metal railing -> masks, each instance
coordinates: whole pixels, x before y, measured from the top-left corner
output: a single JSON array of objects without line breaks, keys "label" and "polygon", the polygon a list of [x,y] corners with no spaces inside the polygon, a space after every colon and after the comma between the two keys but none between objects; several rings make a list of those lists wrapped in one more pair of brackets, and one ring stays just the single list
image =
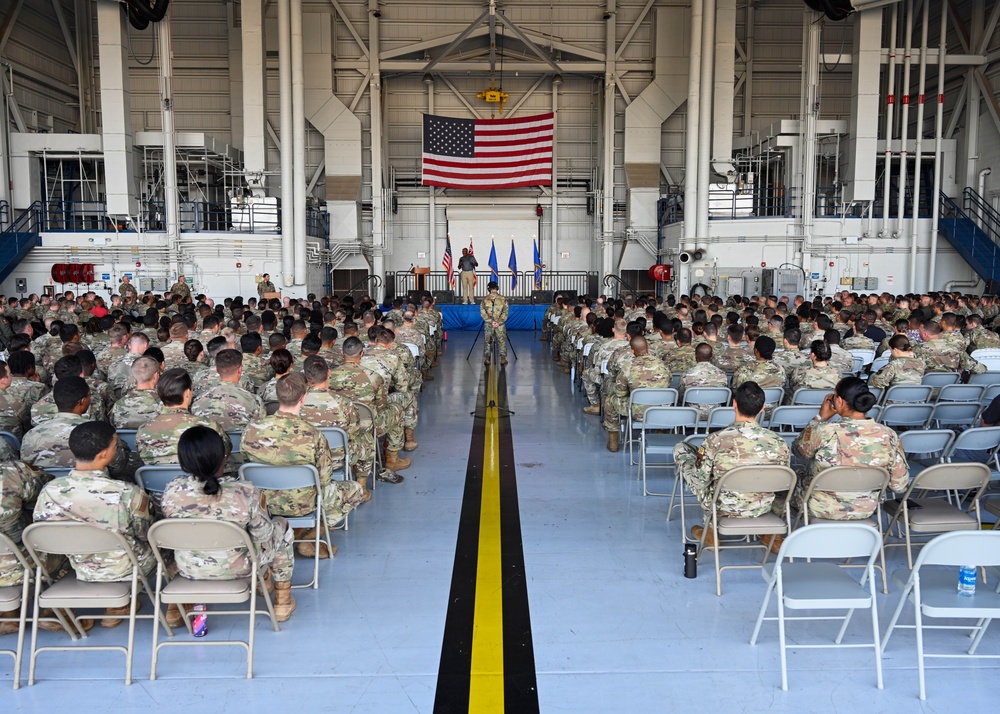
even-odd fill
[{"label": "metal railing", "polygon": [[955,246],[959,253],[976,268],[981,277],[995,278],[1000,268],[1000,247],[997,243],[997,238],[979,227],[971,216],[967,215],[956,201],[942,192],[940,196],[941,204],[941,214],[939,220],[939,229],[955,238],[961,245]]},{"label": "metal railing", "polygon": [[789,189],[768,187],[766,188],[753,188],[713,189],[709,191],[709,218],[715,220],[747,219],[769,217],[790,217]]},{"label": "metal railing", "polygon": [[[541,271],[540,287],[536,287],[534,272],[517,272],[517,286],[512,288],[512,274],[510,270],[500,272],[497,280],[502,295],[514,300],[531,301],[533,291],[540,290],[559,292],[575,291],[577,295],[590,295],[594,297],[598,294],[598,273],[554,271]],[[434,271],[423,276],[407,272],[387,273],[386,280],[390,290],[390,297],[404,297],[411,291],[418,289],[420,276],[424,278],[423,283],[424,289],[433,293],[441,291],[454,291],[456,301],[462,300],[460,272],[454,275],[455,285],[448,284],[446,271]],[[487,294],[487,286],[491,279],[491,272],[476,272],[477,281],[474,290],[474,297],[481,298]]]},{"label": "metal railing", "polygon": [[604,277],[603,284],[614,297],[619,297],[625,294],[630,294],[634,296],[638,294],[634,287],[629,283],[617,275],[609,274]]},{"label": "metal railing", "polygon": [[986,232],[995,243],[1000,239],[1000,213],[989,204],[980,194],[970,187],[963,189],[963,208],[970,218],[978,224],[980,228]]},{"label": "metal railing", "polygon": [[383,284],[382,279],[377,275],[370,274],[355,283],[346,291],[340,296],[349,295],[355,298],[359,295],[365,295],[376,296]]},{"label": "metal railing", "polygon": [[0,231],[5,230],[11,223],[11,210],[9,202],[5,200],[0,200]]},{"label": "metal railing", "polygon": [[[883,199],[884,187],[881,181],[876,183],[875,198],[871,203],[863,202],[844,205],[842,188],[835,186],[823,186],[817,187],[814,216],[818,218],[868,218],[870,213],[872,218],[885,218],[885,204]],[[933,188],[929,185],[922,185],[919,203],[919,218],[930,218],[932,214]],[[898,190],[894,182],[890,188],[888,211],[888,218],[898,218]],[[904,196],[904,206],[903,219],[913,218],[913,195],[911,189],[906,189]]]}]

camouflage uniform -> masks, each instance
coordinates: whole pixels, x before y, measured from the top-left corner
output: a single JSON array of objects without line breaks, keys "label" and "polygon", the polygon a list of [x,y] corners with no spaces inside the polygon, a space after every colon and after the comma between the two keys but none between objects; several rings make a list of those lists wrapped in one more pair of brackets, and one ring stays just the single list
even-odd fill
[{"label": "camouflage uniform", "polygon": [[[192,476],[184,475],[175,478],[167,484],[162,497],[162,509],[165,518],[209,518],[229,522],[247,530],[258,551],[258,565],[262,570],[270,566],[275,582],[288,582],[292,579],[294,560],[292,532],[286,519],[279,517],[269,517],[262,505],[264,497],[261,491],[249,483],[224,479],[219,482],[220,490],[216,495],[205,495],[202,482]],[[226,551],[177,551],[175,557],[179,572],[185,577],[206,580],[227,580],[249,576],[253,568],[243,548]]]},{"label": "camouflage uniform", "polygon": [[[792,504],[801,511],[804,497],[812,478],[826,469],[837,466],[882,467],[890,474],[889,488],[896,493],[904,492],[908,484],[908,465],[898,436],[895,431],[870,419],[854,419],[842,417],[839,422],[827,423],[814,418],[793,443],[793,450],[796,455],[810,461],[807,475],[799,479]],[[810,516],[838,520],[861,520],[871,517],[877,506],[875,493],[815,492],[808,505]]]},{"label": "camouflage uniform", "polygon": [[118,286],[118,293],[121,297],[123,303],[127,304],[138,300],[138,295],[137,290],[132,283],[123,283]]},{"label": "camouflage uniform", "polygon": [[[139,428],[136,435],[136,449],[143,465],[175,465],[179,463],[178,444],[180,436],[188,429],[194,426],[204,426],[214,429],[223,439],[228,457],[231,453],[232,443],[227,433],[219,425],[207,418],[196,416],[181,407],[172,407],[164,406],[159,416]],[[226,473],[235,473],[238,468],[232,459],[228,459]]]},{"label": "camouflage uniform", "polygon": [[30,414],[28,406],[13,395],[5,391],[0,393],[0,430],[9,432],[20,438],[30,426]]},{"label": "camouflage uniform", "polygon": [[[192,378],[192,391],[196,400],[214,388],[222,384],[221,378],[216,370],[205,366],[196,372],[192,371],[189,367],[193,363],[189,363],[185,366]],[[238,385],[241,389],[249,393],[255,393],[256,389],[252,380],[245,373],[240,378]]]},{"label": "camouflage uniform", "polygon": [[665,364],[672,374],[684,374],[694,367],[696,362],[694,345],[680,345],[670,351]]},{"label": "camouflage uniform", "polygon": [[[58,407],[55,403],[53,392],[50,391],[31,407],[30,414],[31,427],[37,426],[59,413]],[[108,409],[101,393],[92,392],[90,405],[86,414],[87,420],[102,421],[108,421]]]},{"label": "camouflage uniform", "polygon": [[171,286],[169,292],[175,295],[181,295],[182,300],[191,298],[191,290],[186,281],[182,282],[178,281]]},{"label": "camouflage uniform", "polygon": [[[59,412],[46,421],[28,431],[22,441],[21,458],[25,462],[43,470],[51,467],[60,468],[71,468],[75,466],[75,459],[68,445],[69,435],[76,426],[91,421],[88,417],[68,412]],[[129,447],[119,438],[117,452],[108,469],[113,477],[124,480],[131,480],[128,467],[130,451]]]},{"label": "camouflage uniform", "polygon": [[811,362],[808,353],[803,352],[795,349],[786,349],[782,350],[776,350],[773,355],[772,362],[779,365],[785,370],[786,374],[792,374],[797,368],[810,366]]},{"label": "camouflage uniform", "polygon": [[[698,362],[689,370],[680,376],[679,383],[679,395],[682,401],[686,389],[701,387],[728,387],[727,377],[724,371],[710,362]],[[715,405],[709,404],[694,405],[698,411],[699,420],[705,420]]]},{"label": "camouflage uniform", "polygon": [[[134,553],[143,573],[148,575],[156,564],[145,535],[152,522],[149,499],[145,492],[136,485],[109,478],[106,472],[74,469],[67,476],[55,479],[44,487],[38,497],[34,511],[35,522],[56,521],[84,522],[101,526],[124,536]],[[78,578],[85,582],[116,582],[129,578],[131,573],[131,561],[121,554],[109,553],[71,555],[70,559]]]},{"label": "camouflage uniform", "polygon": [[801,367],[793,372],[790,379],[792,391],[803,388],[818,389],[833,389],[842,378],[842,373],[830,365],[824,366],[811,365],[807,367]]},{"label": "camouflage uniform", "polygon": [[192,404],[191,411],[194,415],[211,419],[227,431],[242,432],[250,422],[260,419],[266,414],[262,400],[252,392],[242,389],[234,383],[224,382],[198,397]]},{"label": "camouflage uniform", "polygon": [[926,372],[947,372],[968,371],[974,374],[979,374],[987,371],[986,366],[973,359],[961,349],[945,342],[941,338],[918,344],[914,348],[914,355],[924,360]]},{"label": "camouflage uniform", "polygon": [[258,356],[244,353],[242,363],[243,376],[249,378],[253,384],[256,392],[265,383],[274,378],[275,374],[269,363]]},{"label": "camouflage uniform", "polygon": [[123,393],[126,389],[134,386],[135,382],[131,371],[133,363],[142,355],[134,352],[130,351],[111,364],[107,371],[108,375],[108,380],[112,387],[119,393]]},{"label": "camouflage uniform", "polygon": [[[659,359],[647,354],[633,358],[629,366],[618,373],[613,390],[607,397],[604,404],[604,427],[606,431],[615,432],[619,431],[619,419],[627,413],[630,391],[640,388],[669,388],[672,374]],[[646,407],[633,405],[631,419],[641,421]]]},{"label": "camouflage uniform", "polygon": [[43,383],[30,380],[22,376],[13,376],[11,384],[4,394],[8,400],[13,399],[22,403],[29,408],[45,395],[48,389]]},{"label": "camouflage uniform", "polygon": [[751,362],[755,359],[752,353],[747,350],[744,346],[728,346],[723,349],[716,349],[713,354],[712,363],[717,367],[725,372],[732,373],[736,371],[739,367]]},{"label": "camouflage uniform", "polygon": [[[505,324],[508,316],[508,304],[506,299],[497,293],[489,293],[480,304],[480,311],[484,326],[485,354],[490,355],[494,341],[498,341],[497,347],[501,361],[506,359],[507,349],[506,328]],[[492,326],[494,322],[498,323],[496,327]]]},{"label": "camouflage uniform", "polygon": [[756,382],[761,388],[770,387],[784,387],[786,382],[786,374],[783,368],[771,361],[756,361],[739,368],[734,374],[732,380],[732,387],[734,391],[745,382]]},{"label": "camouflage uniform", "polygon": [[[722,476],[735,467],[758,465],[789,465],[790,457],[787,444],[781,436],[761,426],[755,421],[735,423],[717,432],[708,435],[700,449],[684,441],[674,447],[674,457],[678,472],[690,489],[697,497],[706,513],[710,513],[717,483]],[[775,496],[774,492],[745,493],[722,492],[719,499],[718,510],[720,516],[755,517],[765,514],[771,509]]]},{"label": "camouflage uniform", "polygon": [[371,408],[375,416],[378,438],[387,437],[386,448],[390,451],[401,451],[405,445],[403,421],[404,417],[402,405],[389,402],[381,384],[376,385],[370,376],[361,366],[350,362],[346,362],[331,372],[328,383],[330,392],[344,397],[353,402],[359,402]]},{"label": "camouflage uniform", "polygon": [[583,380],[583,385],[590,405],[597,406],[600,401],[600,393],[604,377],[601,370],[602,365],[621,344],[628,344],[623,340],[610,338],[594,346],[589,356],[590,366],[584,371]]},{"label": "camouflage uniform", "polygon": [[279,380],[275,377],[264,384],[259,388],[258,393],[266,407],[267,403],[277,402],[278,400],[276,392],[276,387]]},{"label": "camouflage uniform", "polygon": [[962,351],[966,351],[970,342],[967,337],[957,330],[951,331],[944,331],[941,333],[940,340],[945,343],[957,348]]},{"label": "camouflage uniform", "polygon": [[[0,533],[8,537],[16,544],[21,544],[21,532],[31,521],[31,513],[36,499],[42,488],[50,479],[49,475],[20,461],[0,462]],[[19,585],[23,582],[23,570],[14,555],[0,555],[0,587]]]},{"label": "camouflage uniform", "polygon": [[892,358],[884,367],[870,377],[869,386],[886,389],[897,384],[921,384],[926,367],[924,361],[917,357]]},{"label": "camouflage uniform", "polygon": [[[357,411],[352,402],[343,396],[322,389],[310,388],[306,396],[306,400],[300,411],[300,416],[310,424],[318,428],[331,427],[338,427],[347,432],[351,459],[350,464],[354,472],[358,473],[358,466],[370,463],[373,457],[371,431],[370,427],[363,428]],[[342,466],[344,457],[343,449],[339,448],[331,450],[334,460],[335,468]]]},{"label": "camouflage uniform", "polygon": [[164,370],[178,367],[187,368],[187,358],[183,351],[184,345],[184,341],[171,341],[164,344],[161,348],[164,355]]},{"label": "camouflage uniform", "polygon": [[855,350],[873,350],[877,347],[874,341],[862,335],[855,334],[852,337],[842,340],[840,347],[848,351]]},{"label": "camouflage uniform", "polygon": [[95,356],[98,367],[107,372],[112,364],[126,355],[128,352],[127,348],[123,346],[110,346],[100,352],[95,354]]},{"label": "camouflage uniform", "polygon": [[404,365],[393,352],[377,345],[373,345],[366,349],[361,361],[362,368],[373,367],[377,364],[380,371],[385,375],[384,380],[389,389],[388,398],[390,402],[397,403],[402,407],[404,429],[415,429],[418,422],[416,392],[412,388],[410,377],[406,371]]},{"label": "camouflage uniform", "polygon": [[[332,526],[345,518],[349,512],[364,501],[365,494],[362,485],[353,480],[333,481],[334,461],[327,441],[321,432],[300,417],[280,412],[250,424],[244,434],[243,451],[248,461],[273,465],[314,465],[318,470],[322,489],[321,503],[328,522]],[[316,494],[313,488],[280,490],[268,495],[268,510],[272,515],[293,516],[306,515],[314,510]]]},{"label": "camouflage uniform", "polygon": [[117,429],[138,429],[154,419],[161,413],[163,406],[155,390],[137,390],[132,391],[117,402],[112,409],[110,416],[111,424]]},{"label": "camouflage uniform", "polygon": [[993,331],[981,326],[979,326],[970,331],[967,336],[969,341],[969,350],[974,351],[978,349],[993,349],[1000,348],[1000,335]]},{"label": "camouflage uniform", "polygon": [[831,356],[827,363],[842,373],[849,372],[854,372],[854,355],[841,347],[840,345],[830,345]]}]

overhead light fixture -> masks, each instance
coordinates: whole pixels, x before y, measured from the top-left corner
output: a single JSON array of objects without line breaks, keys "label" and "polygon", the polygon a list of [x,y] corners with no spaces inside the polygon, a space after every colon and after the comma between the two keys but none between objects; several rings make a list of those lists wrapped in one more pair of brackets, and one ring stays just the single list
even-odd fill
[{"label": "overhead light fixture", "polygon": [[555,85],[561,85],[564,81],[562,75],[557,73],[552,76],[552,83]]},{"label": "overhead light fixture", "polygon": [[422,79],[425,84],[433,84],[434,80],[431,74],[429,72],[424,74]]}]

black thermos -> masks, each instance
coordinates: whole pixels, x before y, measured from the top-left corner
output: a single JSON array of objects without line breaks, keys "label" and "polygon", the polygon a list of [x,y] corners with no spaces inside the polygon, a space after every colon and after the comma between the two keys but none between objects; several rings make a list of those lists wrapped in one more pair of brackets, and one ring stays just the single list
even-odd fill
[{"label": "black thermos", "polygon": [[692,579],[697,577],[697,543],[685,542],[684,551],[684,577]]}]

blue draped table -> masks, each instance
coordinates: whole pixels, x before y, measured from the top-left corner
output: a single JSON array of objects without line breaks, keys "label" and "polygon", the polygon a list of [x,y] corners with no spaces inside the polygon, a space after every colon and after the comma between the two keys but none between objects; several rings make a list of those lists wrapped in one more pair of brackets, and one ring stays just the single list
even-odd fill
[{"label": "blue draped table", "polygon": [[[479,310],[479,304],[473,305],[439,305],[444,317],[444,330],[463,331],[478,331],[483,323]],[[544,313],[548,305],[513,304],[509,305],[508,318],[506,325],[508,330],[529,330],[540,329]]]}]

